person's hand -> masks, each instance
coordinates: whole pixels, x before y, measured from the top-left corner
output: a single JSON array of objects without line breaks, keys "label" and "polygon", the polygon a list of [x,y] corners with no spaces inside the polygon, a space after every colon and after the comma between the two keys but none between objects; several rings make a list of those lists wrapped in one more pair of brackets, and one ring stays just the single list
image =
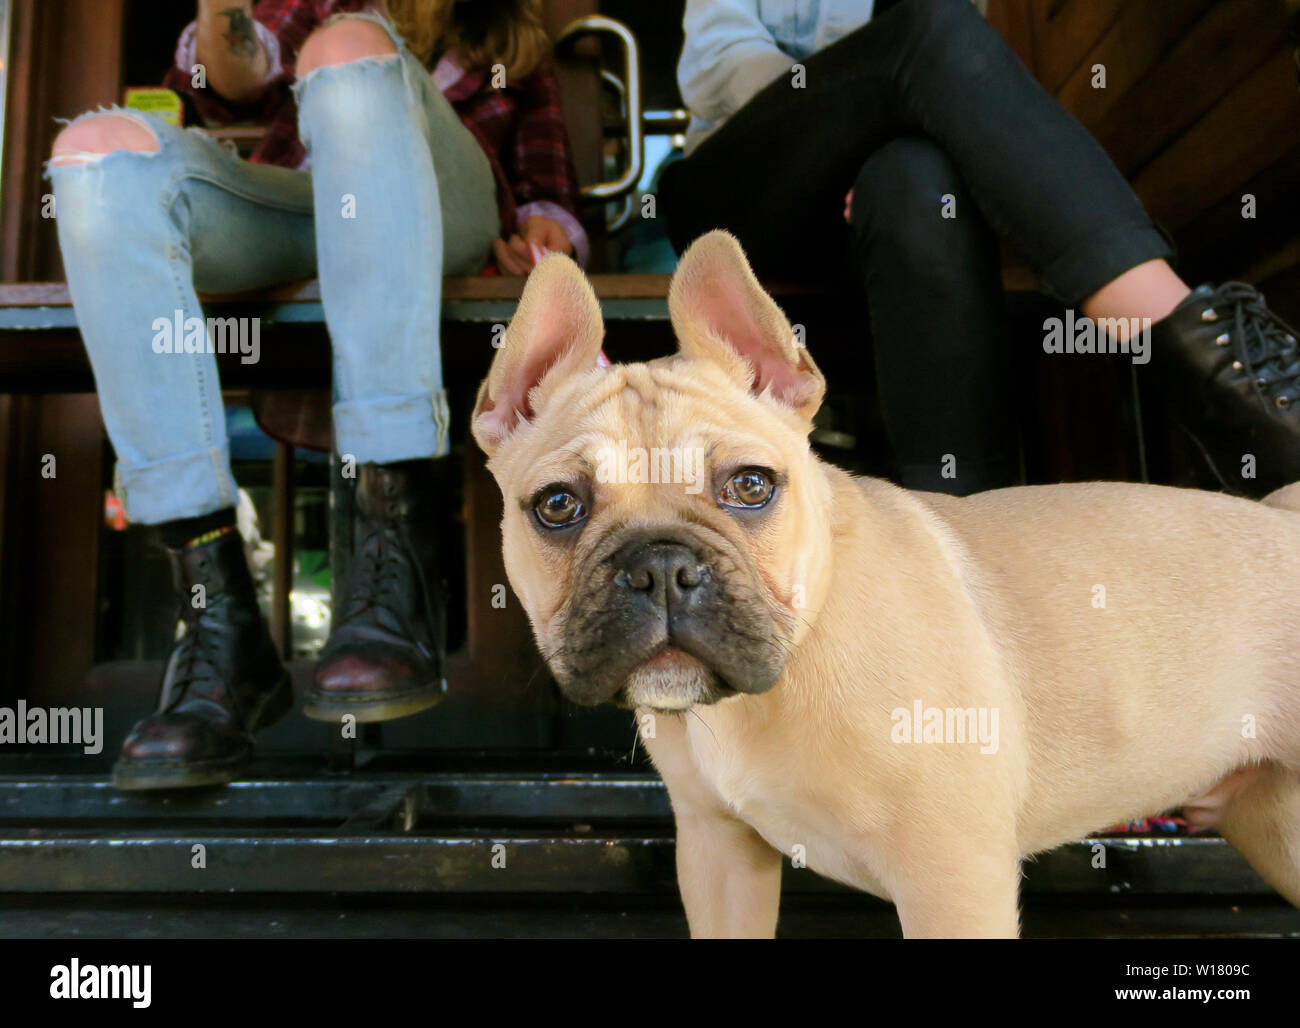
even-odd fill
[{"label": "person's hand", "polygon": [[562,226],[558,222],[543,216],[534,216],[525,220],[522,229],[522,236],[525,243],[535,245],[544,251],[568,254],[572,252],[572,245]]},{"label": "person's hand", "polygon": [[560,224],[552,219],[541,216],[527,218],[521,227],[521,232],[514,234],[507,240],[494,240],[494,254],[498,265],[503,273],[513,275],[527,275],[538,260],[548,252],[572,253],[572,245]]},{"label": "person's hand", "polygon": [[851,222],[851,211],[854,194],[854,190],[850,189],[845,198],[845,206],[843,214],[844,220],[847,222]]},{"label": "person's hand", "polygon": [[508,241],[497,238],[493,244],[494,253],[497,265],[503,274],[512,275],[527,275],[533,264],[533,260],[527,245],[518,234],[513,234]]}]

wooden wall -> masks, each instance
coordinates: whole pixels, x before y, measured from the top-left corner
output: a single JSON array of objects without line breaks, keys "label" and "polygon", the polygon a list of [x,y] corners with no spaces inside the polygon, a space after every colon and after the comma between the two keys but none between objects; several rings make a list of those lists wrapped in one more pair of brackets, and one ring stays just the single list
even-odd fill
[{"label": "wooden wall", "polygon": [[[1048,89],[1093,132],[1131,182],[1150,211],[1174,236],[1180,248],[1179,268],[1191,280],[1239,278],[1280,285],[1269,296],[1283,310],[1295,311],[1294,288],[1286,288],[1300,262],[1295,235],[1300,223],[1300,91],[1297,87],[1296,45],[1286,29],[1295,7],[1284,0],[990,0],[989,17]],[[1106,89],[1093,88],[1093,67],[1100,64],[1106,69]],[[1244,194],[1255,196],[1257,217],[1242,217]]]},{"label": "wooden wall", "polygon": [[[41,687],[23,693],[35,701],[51,703],[75,696],[82,675],[93,661],[97,607],[95,584],[101,516],[104,436],[97,401],[93,395],[0,396],[0,660],[0,700],[16,696],[21,683]],[[59,128],[55,120],[120,98],[123,0],[11,0],[13,22],[8,68],[2,203],[0,207],[0,281],[62,279],[54,221],[41,217],[42,197],[49,189],[41,168]],[[41,476],[44,455],[55,456],[56,477]]]}]

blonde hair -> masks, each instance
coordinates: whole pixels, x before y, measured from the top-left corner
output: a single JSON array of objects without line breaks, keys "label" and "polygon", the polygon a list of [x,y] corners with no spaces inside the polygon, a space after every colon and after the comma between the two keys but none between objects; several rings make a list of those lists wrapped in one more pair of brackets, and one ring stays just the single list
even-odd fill
[{"label": "blonde hair", "polygon": [[467,71],[484,69],[498,63],[504,66],[507,77],[516,78],[530,74],[550,51],[551,45],[542,19],[541,0],[387,0],[389,15],[411,50],[424,64],[441,51],[454,51],[458,62]]}]

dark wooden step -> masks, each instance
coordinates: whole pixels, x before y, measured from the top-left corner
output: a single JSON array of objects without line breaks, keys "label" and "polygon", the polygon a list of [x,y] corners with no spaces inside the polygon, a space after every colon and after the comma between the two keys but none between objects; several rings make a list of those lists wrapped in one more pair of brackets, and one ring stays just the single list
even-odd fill
[{"label": "dark wooden step", "polygon": [[[669,893],[675,889],[673,828],[666,793],[656,775],[640,771],[468,771],[397,775],[358,773],[333,777],[259,779],[209,791],[163,795],[121,794],[99,776],[0,776],[0,892],[261,892],[578,894]],[[1026,893],[1136,896],[1271,895],[1272,890],[1218,837],[1114,836],[1072,842],[1026,864]],[[788,893],[818,893],[842,888],[787,862],[784,887]],[[194,867],[199,851],[205,867]]]}]

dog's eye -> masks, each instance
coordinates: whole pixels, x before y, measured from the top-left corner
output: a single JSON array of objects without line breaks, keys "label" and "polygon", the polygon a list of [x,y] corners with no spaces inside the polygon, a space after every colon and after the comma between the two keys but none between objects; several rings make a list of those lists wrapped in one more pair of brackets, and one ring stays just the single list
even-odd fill
[{"label": "dog's eye", "polygon": [[548,487],[539,495],[534,504],[534,512],[539,522],[546,528],[561,528],[575,524],[586,517],[586,507],[583,501],[571,491],[560,487]]},{"label": "dog's eye", "polygon": [[769,473],[755,468],[747,468],[736,473],[725,484],[720,495],[721,502],[728,506],[753,509],[763,507],[771,498],[776,487]]}]

